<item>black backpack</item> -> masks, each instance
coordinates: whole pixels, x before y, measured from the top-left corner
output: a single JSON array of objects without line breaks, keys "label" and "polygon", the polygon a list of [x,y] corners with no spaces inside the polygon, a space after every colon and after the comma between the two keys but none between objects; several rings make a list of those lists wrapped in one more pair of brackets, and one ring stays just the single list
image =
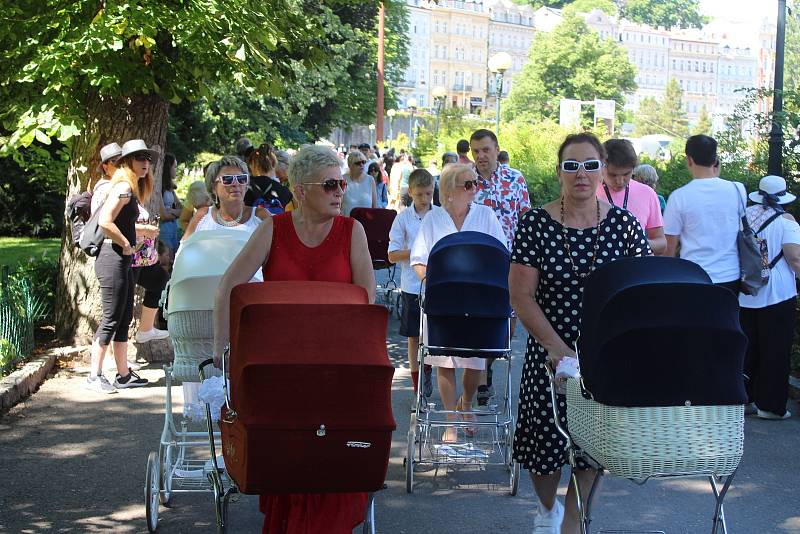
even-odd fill
[{"label": "black backpack", "polygon": [[88,191],[71,196],[67,204],[65,215],[70,223],[71,239],[74,246],[80,248],[80,242],[85,226],[91,215],[91,205],[92,193]]}]

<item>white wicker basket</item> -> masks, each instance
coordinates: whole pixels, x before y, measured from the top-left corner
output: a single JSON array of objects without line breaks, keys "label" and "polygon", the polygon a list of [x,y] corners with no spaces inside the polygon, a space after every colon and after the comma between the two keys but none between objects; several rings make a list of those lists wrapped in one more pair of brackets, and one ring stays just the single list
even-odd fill
[{"label": "white wicker basket", "polygon": [[575,443],[612,474],[635,480],[645,480],[653,476],[711,474],[726,476],[734,472],[743,455],[744,423],[744,409],[743,405],[727,406],[625,407],[607,406],[582,397],[579,380],[569,379],[567,386],[567,416],[569,433]]},{"label": "white wicker basket", "polygon": [[[177,311],[169,314],[168,327],[174,349],[173,378],[186,382],[200,382],[198,366],[201,362],[213,356],[213,332],[212,311],[207,310],[199,311]],[[206,376],[221,376],[220,370],[209,366],[206,370]]]}]

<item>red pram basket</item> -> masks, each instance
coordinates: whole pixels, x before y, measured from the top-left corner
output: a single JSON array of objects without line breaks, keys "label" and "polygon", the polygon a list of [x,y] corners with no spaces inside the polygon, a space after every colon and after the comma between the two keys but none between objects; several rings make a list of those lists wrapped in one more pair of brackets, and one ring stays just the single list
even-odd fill
[{"label": "red pram basket", "polygon": [[385,307],[367,304],[367,295],[363,288],[349,284],[322,282],[268,282],[261,284],[245,284],[235,287],[231,296],[231,319],[230,385],[232,414],[223,407],[220,425],[226,470],[243,493],[258,494],[349,492],[373,492],[383,487],[388,465],[392,433],[396,427],[391,408],[391,386],[394,370],[388,358],[386,343],[388,313]]},{"label": "red pram basket", "polygon": [[350,216],[358,221],[363,225],[367,238],[369,250],[373,265],[373,269],[377,270],[389,268],[393,265],[389,260],[388,256],[389,236],[392,225],[397,214],[396,210],[376,208],[354,208],[351,212]]}]

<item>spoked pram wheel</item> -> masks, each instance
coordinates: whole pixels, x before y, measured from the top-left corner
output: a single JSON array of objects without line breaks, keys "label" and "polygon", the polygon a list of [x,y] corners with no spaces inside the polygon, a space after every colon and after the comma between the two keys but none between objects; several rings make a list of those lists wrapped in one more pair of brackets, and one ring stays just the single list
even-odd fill
[{"label": "spoked pram wheel", "polygon": [[416,440],[416,414],[411,414],[411,422],[407,437],[407,454],[405,459],[406,477],[406,490],[409,494],[413,492],[414,461]]},{"label": "spoked pram wheel", "polygon": [[509,477],[509,491],[511,496],[517,496],[520,474],[520,465],[515,461],[513,459],[509,467],[510,474]]},{"label": "spoked pram wheel", "polygon": [[159,464],[161,468],[159,480],[161,482],[159,494],[161,504],[167,506],[170,504],[172,493],[173,451],[172,445],[161,445],[159,451]]},{"label": "spoked pram wheel", "polygon": [[144,490],[147,524],[149,532],[156,532],[158,521],[160,482],[161,481],[159,455],[154,451],[149,453],[147,464],[146,480]]}]

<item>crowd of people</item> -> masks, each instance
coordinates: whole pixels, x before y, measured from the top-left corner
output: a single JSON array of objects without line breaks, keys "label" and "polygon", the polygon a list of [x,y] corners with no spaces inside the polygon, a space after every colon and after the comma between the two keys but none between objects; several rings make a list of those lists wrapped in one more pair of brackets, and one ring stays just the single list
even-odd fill
[{"label": "crowd of people", "polygon": [[[408,338],[407,349],[415,393],[421,387],[426,398],[433,394],[434,371],[444,409],[471,411],[472,404],[484,405],[493,393],[490,360],[436,356],[424,361],[424,384],[417,384],[420,314],[419,299],[430,251],[442,237],[465,230],[487,233],[508,248],[511,260],[509,280],[514,327],[519,320],[529,334],[520,388],[512,456],[530,472],[539,507],[534,533],[579,532],[579,515],[571,486],[563,506],[556,495],[562,467],[567,463],[566,444],[555,428],[546,368],[575,353],[573,347],[580,332],[582,291],[588,275],[601,265],[619,258],[650,255],[679,256],[702,266],[714,283],[740,294],[740,267],[736,240],[745,219],[761,239],[766,283],[756,295],[739,295],[741,324],[749,339],[745,368],[750,412],[764,419],[787,419],[787,386],[797,290],[794,278],[800,273],[800,227],[783,207],[794,199],[782,177],[767,176],[749,196],[741,184],[721,178],[716,140],[700,134],[687,139],[685,153],[692,180],[665,199],[655,191],[659,175],[651,165],[640,165],[632,144],[624,139],[611,139],[602,144],[592,133],[569,134],[559,148],[554,176],[560,187],[559,197],[535,208],[522,173],[512,167],[494,132],[481,128],[444,155],[438,175],[416,166],[412,154],[360,144],[338,151],[318,144],[305,146],[292,156],[265,143],[255,147],[245,138],[236,143],[237,156],[226,156],[206,167],[204,183],[193,183],[183,203],[174,192],[175,158],[165,154],[160,220],[151,218],[145,209],[154,188],[152,166],[161,156],[138,139],[101,148],[101,177],[94,189],[93,210],[101,210],[100,225],[108,236],[95,265],[102,292],[103,313],[92,348],[92,367],[86,386],[104,392],[147,384],[125,359],[133,307],[133,291],[137,280],[146,290],[137,340],[141,343],[168,335],[153,325],[168,272],[146,252],[159,239],[169,255],[180,254],[180,244],[196,232],[211,230],[245,232],[252,236],[221,280],[214,313],[214,355],[218,360],[229,340],[229,299],[234,285],[254,281],[332,281],[360,285],[374,302],[376,285],[364,227],[348,215],[356,208],[388,208],[398,212],[389,234],[389,260],[401,266],[401,335]],[[266,515],[264,532],[348,532],[362,520],[366,494],[296,495],[261,497],[261,507]],[[111,345],[119,372],[113,384],[102,375],[102,360]],[[582,463],[577,474],[581,486],[591,483],[593,472]],[[463,369],[461,394],[457,392],[456,369]],[[443,436],[444,442],[457,439],[452,427]],[[559,394],[560,414],[566,414],[566,398]]]}]

